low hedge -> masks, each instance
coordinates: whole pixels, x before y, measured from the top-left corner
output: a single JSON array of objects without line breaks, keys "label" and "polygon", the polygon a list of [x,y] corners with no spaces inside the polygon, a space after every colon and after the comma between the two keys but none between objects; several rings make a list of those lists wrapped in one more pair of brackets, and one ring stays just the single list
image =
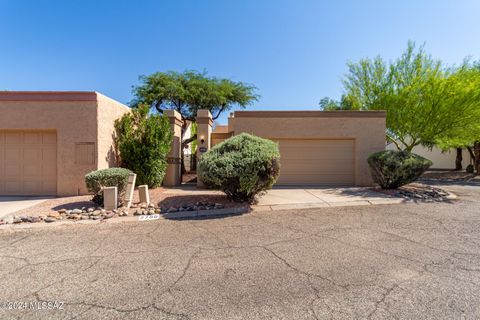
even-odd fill
[{"label": "low hedge", "polygon": [[231,199],[237,202],[251,201],[260,193],[271,188],[279,176],[280,170],[280,155],[277,143],[272,141],[248,134],[244,133],[233,137],[215,146],[201,157],[198,163],[197,168],[198,175],[201,181],[208,187],[221,190]]},{"label": "low hedge", "polygon": [[395,189],[416,180],[432,165],[431,161],[416,154],[405,151],[386,150],[371,154],[368,158],[368,163],[371,169],[372,179],[384,189]]},{"label": "low hedge", "polygon": [[99,205],[103,205],[103,195],[102,188],[107,187],[118,187],[118,199],[122,200],[125,194],[128,182],[128,178],[132,171],[124,168],[109,168],[107,169],[97,170],[89,173],[85,176],[85,180],[88,191],[94,194],[92,201]]}]

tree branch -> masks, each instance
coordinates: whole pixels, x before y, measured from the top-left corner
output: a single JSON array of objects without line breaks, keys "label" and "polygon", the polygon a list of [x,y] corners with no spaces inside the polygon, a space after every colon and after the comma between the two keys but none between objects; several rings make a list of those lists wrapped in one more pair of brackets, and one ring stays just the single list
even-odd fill
[{"label": "tree branch", "polygon": [[197,134],[195,134],[189,138],[184,140],[182,143],[182,148],[192,142],[196,140],[197,138]]},{"label": "tree branch", "polygon": [[228,105],[223,105],[219,110],[216,116],[212,117],[212,120],[216,120],[220,115],[223,111],[224,112],[227,106]]}]

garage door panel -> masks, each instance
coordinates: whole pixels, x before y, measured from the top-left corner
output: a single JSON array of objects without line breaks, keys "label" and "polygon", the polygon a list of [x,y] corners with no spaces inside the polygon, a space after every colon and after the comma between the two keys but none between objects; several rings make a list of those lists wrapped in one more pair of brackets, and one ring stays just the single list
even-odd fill
[{"label": "garage door panel", "polygon": [[41,145],[42,143],[42,133],[36,132],[25,132],[23,135],[23,143],[26,144]]},{"label": "garage door panel", "polygon": [[8,194],[22,194],[22,187],[21,182],[19,182],[5,181],[5,185],[4,183],[5,189],[5,193]]},{"label": "garage door panel", "polygon": [[22,172],[22,167],[20,163],[18,162],[16,163],[8,163],[4,166],[5,170],[5,176],[6,180],[20,180],[19,177],[21,176]]},{"label": "garage door panel", "polygon": [[350,185],[354,184],[354,140],[348,139],[272,139],[279,143],[279,148],[281,156],[281,161],[280,176],[277,182],[280,185],[299,185],[303,184],[316,185]]},{"label": "garage door panel", "polygon": [[38,165],[29,164],[31,165],[24,165],[23,168],[23,180],[29,180],[36,179],[40,180],[42,177],[42,167],[37,164]]},{"label": "garage door panel", "polygon": [[52,147],[46,147],[42,149],[42,158],[45,163],[49,164],[50,163],[54,163],[52,164],[56,165],[56,149]]},{"label": "garage door panel", "polygon": [[17,145],[22,144],[22,134],[17,132],[6,132],[5,135],[5,144],[12,144]]},{"label": "garage door panel", "polygon": [[23,150],[23,160],[28,163],[31,162],[36,162],[42,159],[42,151],[41,146],[35,147],[26,146]]},{"label": "garage door panel", "polygon": [[43,175],[45,179],[49,179],[48,178],[56,180],[54,178],[56,174],[56,166],[51,164],[48,164],[43,167]]},{"label": "garage door panel", "polygon": [[329,169],[334,169],[343,166],[350,166],[354,158],[340,159],[335,158],[311,159],[297,159],[287,158],[281,157],[281,162],[282,168],[293,168],[297,170],[301,169],[301,167],[308,166],[308,169],[311,170],[311,167],[316,165],[321,168],[329,166]]},{"label": "garage door panel", "polygon": [[56,181],[42,181],[42,188],[45,193],[48,194],[53,195],[51,194],[56,194]]},{"label": "garage door panel", "polygon": [[40,189],[41,191],[42,187],[42,181],[40,180],[36,181],[27,181],[23,183],[23,190],[25,194],[37,194]]},{"label": "garage door panel", "polygon": [[11,163],[20,162],[22,157],[22,150],[20,147],[14,146],[6,145],[4,151],[5,149],[5,162],[7,163]]},{"label": "garage door panel", "polygon": [[56,132],[34,131],[30,130],[28,131],[0,131],[0,194],[17,195],[56,195]]},{"label": "garage door panel", "polygon": [[43,138],[43,145],[53,145],[54,149],[56,146],[56,142],[57,144],[56,138],[56,134],[54,133],[43,133],[42,140]]}]

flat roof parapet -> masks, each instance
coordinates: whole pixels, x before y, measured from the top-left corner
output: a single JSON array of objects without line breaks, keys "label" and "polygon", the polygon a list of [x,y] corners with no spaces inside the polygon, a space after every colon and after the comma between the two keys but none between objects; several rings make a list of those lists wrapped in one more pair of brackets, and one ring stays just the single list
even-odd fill
[{"label": "flat roof parapet", "polygon": [[234,117],[253,118],[306,118],[310,117],[329,118],[339,118],[343,117],[352,118],[382,118],[386,117],[386,111],[351,111],[347,110],[331,111],[288,111],[234,111]]}]

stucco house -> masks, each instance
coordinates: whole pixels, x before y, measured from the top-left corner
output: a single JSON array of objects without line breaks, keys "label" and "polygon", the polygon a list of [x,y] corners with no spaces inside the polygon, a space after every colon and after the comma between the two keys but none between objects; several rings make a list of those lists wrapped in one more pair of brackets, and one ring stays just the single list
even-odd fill
[{"label": "stucco house", "polygon": [[[373,184],[366,158],[372,153],[385,149],[385,121],[386,113],[382,111],[235,111],[228,120],[228,125],[219,125],[215,127],[211,135],[211,142],[212,146],[232,136],[243,132],[250,133],[278,142],[281,155],[281,170],[277,185],[350,185],[367,186]],[[199,128],[199,135],[203,134]]]},{"label": "stucco house", "polygon": [[0,195],[55,195],[59,196],[85,194],[86,190],[84,179],[85,174],[91,171],[115,166],[116,157],[113,146],[114,130],[114,121],[130,110],[128,107],[97,92],[26,92],[4,91],[0,93]]},{"label": "stucco house", "polygon": [[[59,196],[87,194],[84,177],[90,171],[117,166],[114,145],[114,121],[130,111],[128,107],[97,92],[27,92],[5,91],[0,93],[0,195],[55,195]],[[231,114],[227,124],[214,126],[211,114],[206,110],[199,110],[197,117],[197,158],[216,144],[234,135],[246,132],[278,142],[281,155],[281,173],[276,185],[351,185],[366,186],[373,185],[366,158],[373,152],[385,149],[385,112],[381,111],[237,111]],[[164,185],[172,187],[181,183],[180,161],[183,150],[180,142],[183,122],[179,113],[168,109],[165,114],[169,119],[174,136],[171,149],[167,159],[168,165]]]}]

